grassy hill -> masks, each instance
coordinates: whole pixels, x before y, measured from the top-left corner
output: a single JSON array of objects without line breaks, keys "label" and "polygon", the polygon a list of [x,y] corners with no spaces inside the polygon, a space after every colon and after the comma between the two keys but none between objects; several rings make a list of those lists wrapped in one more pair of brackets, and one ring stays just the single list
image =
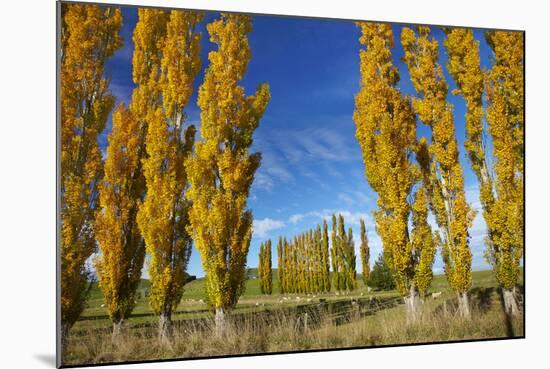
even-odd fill
[{"label": "grassy hill", "polygon": [[[256,268],[250,268],[247,273],[248,277],[245,284],[246,290],[239,300],[237,307],[237,312],[255,311],[269,309],[278,309],[281,305],[283,296],[279,294],[279,289],[277,275],[277,269],[273,270],[273,295],[262,295],[260,291]],[[186,284],[182,299],[176,311],[174,319],[183,319],[207,316],[209,313],[205,293],[205,282],[203,278],[198,278]],[[368,296],[385,297],[398,296],[398,291],[369,291],[358,275],[358,289],[350,293],[339,293],[335,291],[325,294],[301,295],[295,294],[283,302],[287,305],[292,304],[298,305],[307,301],[316,301],[320,298],[331,300],[345,299]],[[95,282],[92,287],[88,301],[88,306],[85,310],[78,325],[99,324],[103,325],[107,324],[108,314],[101,291]],[[131,319],[136,322],[150,320],[155,318],[149,306],[146,295],[150,284],[149,280],[142,279],[139,286],[137,296],[137,303]],[[491,270],[473,272],[473,289],[478,288],[496,287],[497,283]],[[449,287],[445,275],[435,275],[429,292],[443,291],[445,295],[452,296],[453,294]]]}]

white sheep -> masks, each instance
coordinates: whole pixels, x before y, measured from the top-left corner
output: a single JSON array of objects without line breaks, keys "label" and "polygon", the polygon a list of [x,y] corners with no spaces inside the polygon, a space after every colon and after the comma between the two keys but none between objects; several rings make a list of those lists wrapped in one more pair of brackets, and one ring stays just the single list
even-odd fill
[{"label": "white sheep", "polygon": [[442,292],[440,291],[438,292],[436,292],[432,293],[432,299],[436,299],[441,296]]}]

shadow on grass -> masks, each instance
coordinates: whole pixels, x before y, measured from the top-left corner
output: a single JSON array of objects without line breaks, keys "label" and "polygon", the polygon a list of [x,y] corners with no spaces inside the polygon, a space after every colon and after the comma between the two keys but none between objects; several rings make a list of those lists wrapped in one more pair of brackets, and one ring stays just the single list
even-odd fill
[{"label": "shadow on grass", "polygon": [[492,296],[496,289],[495,287],[484,288],[476,287],[471,290],[470,295],[473,302],[477,303],[477,307],[482,313],[486,313],[491,307],[492,303]]}]

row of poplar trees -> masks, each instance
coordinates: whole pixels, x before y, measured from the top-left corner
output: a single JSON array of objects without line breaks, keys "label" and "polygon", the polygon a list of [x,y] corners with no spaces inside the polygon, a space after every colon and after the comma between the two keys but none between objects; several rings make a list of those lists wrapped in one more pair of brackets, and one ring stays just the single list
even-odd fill
[{"label": "row of poplar trees", "polygon": [[[361,22],[360,53],[361,88],[355,99],[356,137],[362,150],[366,177],[371,187],[378,195],[378,208],[375,212],[376,229],[382,240],[384,252],[399,289],[407,304],[408,317],[415,320],[418,310],[418,296],[426,293],[432,279],[432,266],[436,249],[441,248],[447,280],[458,297],[460,314],[467,318],[470,314],[468,292],[472,284],[469,232],[475,214],[465,196],[464,175],[460,160],[452,105],[447,101],[448,87],[439,58],[439,44],[430,27],[402,28],[401,39],[405,62],[416,94],[412,97],[403,95],[397,86],[400,76],[392,60],[394,38],[391,25]],[[507,313],[513,315],[518,313],[515,291],[520,273],[520,265],[523,254],[524,93],[523,86],[523,34],[518,32],[486,31],[485,38],[492,51],[492,68],[484,71],[480,64],[479,42],[475,40],[472,30],[461,28],[445,28],[445,46],[448,59],[447,68],[458,88],[452,93],[461,95],[466,102],[465,127],[466,134],[465,145],[471,166],[479,182],[482,211],[488,229],[486,253],[502,289]],[[417,125],[421,122],[431,130],[431,140],[417,137]],[[433,231],[428,222],[429,211],[435,215],[437,230]],[[488,135],[492,143],[492,150],[487,147]]]},{"label": "row of poplar trees", "polygon": [[[280,237],[277,244],[278,264],[278,281],[280,293],[319,293],[330,292],[332,286],[337,291],[351,291],[357,288],[356,259],[353,235],[351,227],[345,232],[344,216],[340,215],[332,215],[332,231],[329,239],[328,225],[326,220],[315,228],[295,236],[290,243],[286,238]],[[271,249],[271,241],[268,240],[260,246],[258,274],[261,292],[265,294],[272,294]],[[361,245],[360,245],[363,280],[366,285],[369,275],[369,248],[364,220],[361,219]],[[331,280],[331,265],[332,267],[332,283]]]},{"label": "row of poplar trees", "polygon": [[[123,21],[120,9],[94,5],[62,4],[61,57],[61,321],[64,338],[84,309],[91,279],[85,262],[100,248],[94,262],[116,338],[124,320],[129,317],[136,303],[136,294],[146,253],[149,257],[148,272],[150,279],[149,304],[159,318],[159,338],[166,339],[171,335],[171,315],[181,299],[187,277],[186,270],[193,242],[199,251],[206,276],[206,287],[209,305],[215,310],[216,333],[223,334],[226,324],[226,316],[235,306],[244,286],[246,259],[252,233],[252,214],[247,208],[248,193],[261,159],[260,153],[249,153],[253,134],[270,99],[269,87],[263,83],[253,96],[246,96],[239,82],[244,76],[251,54],[247,36],[253,27],[248,16],[222,14],[220,19],[206,25],[211,40],[218,48],[208,54],[209,65],[198,93],[198,105],[201,111],[200,141],[195,141],[196,128],[186,122],[184,111],[193,93],[193,82],[201,69],[200,50],[201,34],[196,30],[203,17],[201,12],[172,10],[138,9],[138,20],[133,33],[132,77],[135,85],[129,105],[114,106],[115,97],[109,92],[109,82],[104,76],[105,61],[123,44],[119,32]],[[97,137],[105,128],[108,116],[113,109],[111,133],[108,138],[107,156],[103,160]]]}]

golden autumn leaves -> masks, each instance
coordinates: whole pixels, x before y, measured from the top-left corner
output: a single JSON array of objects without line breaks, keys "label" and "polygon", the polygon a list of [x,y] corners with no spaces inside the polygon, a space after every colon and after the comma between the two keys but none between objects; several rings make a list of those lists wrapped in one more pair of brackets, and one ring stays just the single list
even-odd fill
[{"label": "golden autumn leaves", "polygon": [[[400,39],[404,50],[403,60],[407,66],[417,97],[404,97],[396,87],[399,78],[397,68],[392,65],[391,50],[394,44],[391,26],[371,23],[359,23],[362,33],[360,41],[364,48],[361,52],[361,89],[356,98],[356,136],[362,149],[366,176],[371,186],[378,194],[378,209],[375,213],[377,231],[381,237],[388,262],[407,305],[410,318],[416,318],[416,293],[423,294],[430,285],[436,245],[441,247],[447,278],[451,287],[458,293],[459,310],[464,317],[469,317],[468,291],[471,286],[471,255],[468,231],[475,215],[466,200],[463,169],[460,163],[452,105],[446,101],[448,89],[438,57],[439,45],[429,27],[403,28]],[[481,71],[478,43],[469,29],[445,29],[449,71],[460,89],[454,92],[462,94],[467,104],[465,146],[473,169],[480,184],[480,199],[488,229],[488,258],[494,266],[498,281],[503,288],[508,313],[516,314],[518,309],[514,297],[514,289],[518,281],[523,246],[523,34],[511,32],[487,32],[486,38],[494,53],[495,59],[492,69],[486,72]],[[431,129],[431,143],[424,138],[417,140],[415,131],[417,119]],[[487,133],[492,137],[493,167],[489,167],[485,137]],[[484,129],[482,98],[486,91],[488,133]],[[433,233],[428,222],[428,208],[434,214],[438,231]],[[411,194],[414,200],[411,206],[407,200]]]},{"label": "golden autumn leaves", "polygon": [[260,162],[260,154],[248,154],[253,134],[269,100],[269,88],[263,84],[255,96],[245,96],[243,88],[236,83],[243,78],[250,55],[247,38],[252,23],[248,17],[225,15],[207,27],[212,39],[220,49],[210,53],[210,63],[199,96],[202,141],[198,143],[193,156],[195,127],[185,124],[184,110],[193,92],[193,82],[200,69],[200,34],[194,30],[203,17],[198,12],[139,9],[133,36],[133,80],[136,86],[129,106],[119,105],[113,113],[113,124],[104,164],[97,143],[97,136],[103,130],[114,99],[108,92],[108,82],[102,78],[104,61],[122,44],[118,33],[122,24],[120,10],[92,5],[63,5],[64,26],[62,36],[62,170],[63,174],[62,305],[64,335],[83,310],[89,283],[85,263],[94,251],[96,241],[100,252],[94,261],[109,314],[113,323],[113,339],[133,309],[145,255],[149,255],[148,272],[151,282],[148,301],[159,318],[159,338],[167,338],[171,332],[171,314],[181,300],[193,238],[203,257],[203,265],[208,274],[208,295],[213,308],[229,311],[235,304],[242,291],[244,271],[252,229],[252,214],[245,208],[249,189]]},{"label": "golden autumn leaves", "polygon": [[103,76],[105,61],[122,45],[118,33],[122,23],[121,11],[111,8],[92,7],[84,5],[62,6],[63,24],[61,38],[61,177],[60,181],[61,193],[61,274],[61,322],[63,334],[67,333],[83,311],[88,288],[88,273],[85,267],[86,260],[91,256],[95,248],[94,222],[98,206],[98,186],[102,176],[102,163],[101,152],[97,142],[98,135],[104,130],[108,116],[114,104],[114,97],[108,92],[108,82]]},{"label": "golden autumn leaves", "polygon": [[460,309],[462,316],[469,316],[469,307],[466,293],[471,286],[471,254],[468,243],[468,229],[471,225],[474,215],[466,201],[464,188],[463,171],[458,159],[458,146],[454,126],[452,106],[446,100],[448,88],[444,77],[442,68],[438,61],[438,43],[430,34],[430,27],[422,26],[417,28],[417,35],[411,28],[404,28],[401,35],[401,42],[405,51],[404,60],[407,66],[415,89],[420,98],[414,98],[412,102],[414,110],[420,120],[431,128],[432,138],[428,150],[433,159],[431,164],[428,183],[430,204],[440,231],[442,253],[448,281],[452,288],[460,294],[461,302]]},{"label": "golden autumn leaves", "polygon": [[[471,30],[448,30],[446,46],[449,51],[449,70],[459,87],[455,92],[461,94],[466,102],[466,128],[467,140],[465,144],[474,171],[480,184],[480,198],[484,217],[488,230],[486,256],[493,265],[497,279],[504,290],[505,307],[508,313],[517,315],[518,309],[514,295],[520,272],[520,263],[523,256],[524,193],[524,115],[523,34],[514,32],[492,31],[486,33],[486,39],[494,54],[493,67],[488,71],[482,71],[479,62],[479,46],[473,37]],[[487,127],[483,121],[483,92],[485,92],[487,103],[486,113]],[[488,150],[484,138],[488,135],[492,138],[492,153]]]},{"label": "golden autumn leaves", "polygon": [[[209,305],[216,311],[216,322],[221,334],[227,313],[233,309],[244,289],[246,261],[252,235],[252,213],[247,207],[248,195],[262,155],[249,152],[253,135],[270,100],[269,85],[263,84],[249,97],[240,84],[252,55],[247,34],[253,29],[250,17],[226,14],[206,26],[211,40],[218,48],[208,54],[209,64],[197,96],[201,115],[200,140],[195,143],[196,129],[187,123],[184,112],[193,92],[193,82],[201,69],[200,50],[201,35],[196,29],[203,15],[196,12],[141,9],[133,35],[132,75],[135,86],[129,106],[116,106],[105,161],[96,142],[114,105],[104,74],[104,63],[123,44],[118,34],[123,21],[120,10],[96,6],[72,5],[63,7],[61,86],[61,182],[62,204],[61,263],[62,321],[65,333],[82,313],[89,284],[85,264],[98,244],[101,253],[94,261],[115,333],[132,311],[146,253],[150,257],[147,270],[151,280],[148,303],[159,318],[161,339],[170,335],[171,315],[182,297],[192,243],[200,251]],[[466,200],[463,169],[460,163],[453,108],[447,100],[448,86],[439,63],[439,45],[428,27],[404,28],[400,38],[416,97],[403,96],[397,86],[400,76],[392,61],[393,35],[390,24],[361,23],[360,54],[361,89],[356,97],[356,136],[362,151],[367,181],[377,194],[376,229],[383,242],[386,258],[414,319],[419,297],[427,292],[433,277],[432,268],[437,247],[441,248],[449,283],[459,296],[462,315],[468,316],[467,292],[471,286],[471,255],[468,233],[474,214]],[[447,67],[466,102],[466,150],[480,185],[480,199],[488,229],[488,257],[503,288],[510,313],[518,312],[513,297],[523,254],[523,35],[509,32],[488,32],[486,38],[496,57],[491,71],[481,70],[478,45],[470,29],[446,29]],[[352,234],[333,220],[333,284],[337,290],[355,289],[356,277]],[[322,250],[316,257],[326,270],[317,282],[319,291],[326,291],[330,285],[327,224],[309,235],[309,242]],[[269,279],[263,290],[271,291],[271,244],[262,246],[261,275]],[[361,259],[365,281],[369,256],[365,225],[361,223]],[[421,120],[431,131],[431,140],[417,137],[417,125]],[[484,135],[492,136],[492,152],[485,147]],[[427,216],[434,214],[438,232],[433,231]],[[281,287],[285,274],[279,273]]]},{"label": "golden autumn leaves", "polygon": [[[408,200],[414,185],[419,179],[419,170],[410,160],[417,146],[416,137],[416,123],[410,99],[403,97],[396,87],[399,77],[397,68],[392,65],[391,49],[394,41],[390,24],[380,24],[360,23],[362,34],[359,42],[365,47],[360,51],[361,88],[356,97],[356,110],[354,114],[356,125],[356,136],[362,150],[366,177],[371,187],[378,195],[378,209],[375,213],[376,229],[382,240],[388,264],[392,270],[399,290],[407,299],[407,305],[413,319],[417,304],[418,286],[415,282],[416,272],[419,268],[432,268],[435,250],[423,249],[413,250],[413,244],[409,233],[408,222],[412,210]],[[426,220],[418,218],[426,215],[427,211],[417,212],[417,224],[422,227]],[[429,285],[431,275],[426,274],[427,281],[420,283]]]},{"label": "golden autumn leaves", "polygon": [[254,96],[246,96],[243,87],[237,84],[243,77],[251,55],[247,37],[252,28],[251,18],[234,15],[225,15],[207,26],[211,41],[218,45],[218,49],[209,53],[210,64],[199,92],[198,105],[201,110],[201,141],[196,143],[194,156],[186,165],[190,186],[187,196],[193,203],[189,213],[190,224],[188,228],[201,255],[202,266],[206,276],[206,287],[209,304],[216,310],[216,326],[218,334],[223,331],[226,313],[233,309],[243,291],[247,256],[252,234],[252,212],[246,208],[249,191],[261,158],[259,153],[249,154],[253,132],[257,127],[270,99],[268,84],[260,85]]},{"label": "golden autumn leaves", "polygon": [[[148,128],[145,140],[146,154],[143,160],[143,171],[147,188],[147,195],[139,210],[137,221],[147,247],[147,251],[150,256],[148,271],[151,283],[149,294],[149,302],[153,310],[160,318],[160,335],[163,340],[171,334],[171,314],[180,302],[187,276],[186,270],[191,251],[192,241],[185,229],[188,223],[188,213],[191,203],[184,197],[187,186],[187,174],[185,170],[185,163],[191,155],[194,142],[195,128],[191,125],[184,129],[184,118],[183,111],[192,94],[192,83],[200,68],[199,47],[200,35],[193,30],[203,17],[194,12],[172,11],[170,13],[150,14],[156,10],[140,9],[138,14],[144,21],[143,32],[157,30],[152,36],[138,33],[133,38],[142,37],[146,40],[153,36],[154,42],[143,42],[143,62],[147,65],[153,59],[161,67],[147,72],[151,79],[145,83],[152,91],[156,90],[160,99],[151,102],[146,120]],[[156,23],[151,27],[148,22]]]}]

